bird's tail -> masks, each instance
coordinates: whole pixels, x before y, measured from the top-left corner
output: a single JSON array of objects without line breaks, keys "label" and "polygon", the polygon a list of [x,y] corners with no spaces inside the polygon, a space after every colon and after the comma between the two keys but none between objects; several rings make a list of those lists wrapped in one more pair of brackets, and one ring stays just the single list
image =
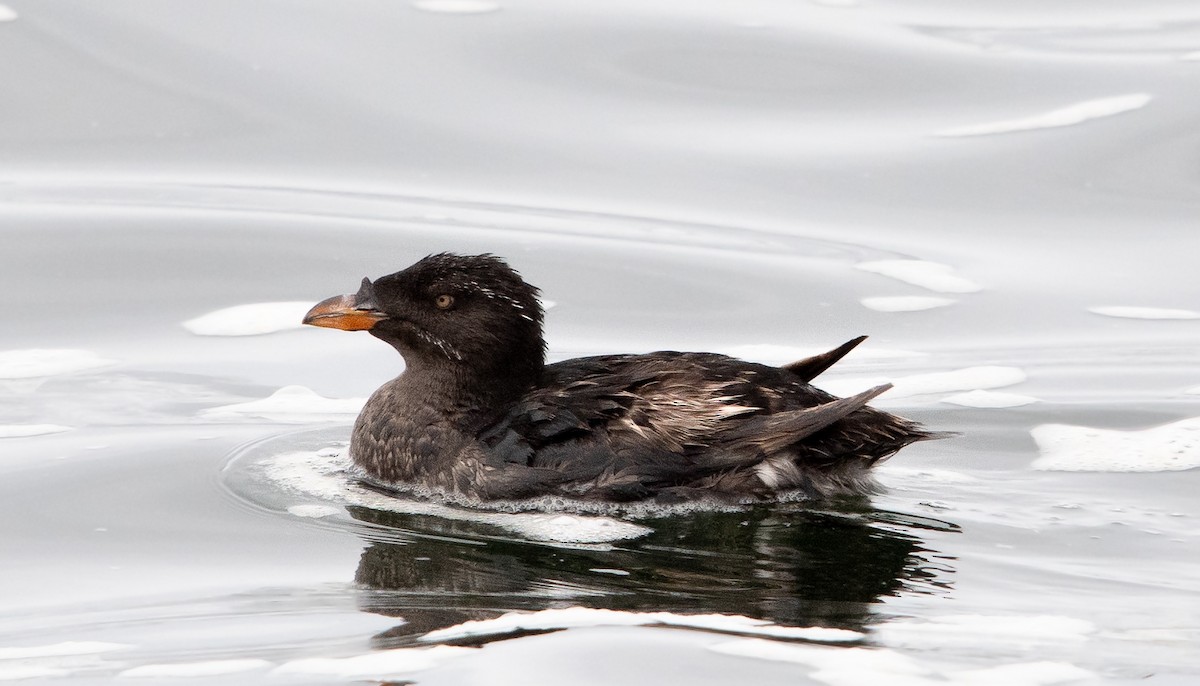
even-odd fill
[{"label": "bird's tail", "polygon": [[815,378],[840,360],[848,353],[868,338],[864,335],[853,339],[828,352],[793,362],[781,367],[799,376],[803,381],[808,382]]}]

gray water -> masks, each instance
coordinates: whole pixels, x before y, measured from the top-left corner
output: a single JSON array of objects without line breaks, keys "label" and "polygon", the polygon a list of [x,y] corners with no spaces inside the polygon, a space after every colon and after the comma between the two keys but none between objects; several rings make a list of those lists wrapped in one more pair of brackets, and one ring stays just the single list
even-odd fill
[{"label": "gray water", "polygon": [[[1169,470],[1172,459],[1195,462],[1194,430],[1178,429],[1173,445],[1136,432],[1200,416],[1200,320],[1108,316],[1089,307],[1200,309],[1194,262],[1200,250],[1200,8],[1185,2],[888,2],[602,3],[17,2],[0,6],[0,292],[7,295],[0,350],[83,349],[108,362],[79,370],[0,378],[0,427],[57,424],[59,432],[0,439],[0,679],[97,684],[142,676],[155,683],[466,683],[1191,684],[1200,679],[1197,469]],[[268,417],[212,413],[296,385],[328,398],[361,398],[403,368],[394,351],[367,336],[313,329],[234,337],[193,335],[182,323],[231,305],[322,299],[441,250],[503,255],[555,304],[546,314],[551,357],[660,349],[725,350],[772,362],[870,333],[864,352],[828,374],[830,385],[984,367],[948,387],[882,398],[881,406],[961,436],[904,450],[880,472],[889,490],[865,506],[793,504],[731,512],[640,516],[641,535],[590,542],[555,540],[501,519],[360,499],[336,469],[353,414]],[[1113,430],[1076,452],[1076,471],[1034,469],[1043,456],[1030,432],[1047,423]],[[942,263],[980,290],[946,293],[855,267],[896,259]],[[979,387],[1038,399],[1008,408],[963,407],[943,400]],[[937,296],[954,302],[925,311],[878,312],[863,297]],[[523,611],[532,629],[468,636],[463,623]],[[761,636],[737,616],[775,628],[829,627],[852,640]],[[578,516],[548,522],[559,533],[596,523]]]}]

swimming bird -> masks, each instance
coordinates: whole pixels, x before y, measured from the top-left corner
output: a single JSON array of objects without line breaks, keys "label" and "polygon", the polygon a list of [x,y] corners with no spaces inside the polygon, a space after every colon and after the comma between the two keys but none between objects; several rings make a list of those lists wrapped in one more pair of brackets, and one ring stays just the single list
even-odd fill
[{"label": "swimming bird", "polygon": [[371,395],[355,422],[349,447],[352,460],[373,479],[401,490],[467,503],[555,496],[593,501],[674,503],[709,498],[729,503],[771,499],[790,492],[813,497],[865,494],[875,490],[870,468],[910,443],[937,436],[914,422],[866,406],[891,386],[884,385],[841,399],[809,384],[866,338],[858,337],[828,352],[776,368],[713,353],[669,351],[591,356],[546,365],[540,292],[497,256],[442,253],[425,257],[408,268],[373,281],[364,277],[357,292],[325,299],[306,313],[304,324],[354,331],[363,330],[394,347],[404,358],[405,370]]}]

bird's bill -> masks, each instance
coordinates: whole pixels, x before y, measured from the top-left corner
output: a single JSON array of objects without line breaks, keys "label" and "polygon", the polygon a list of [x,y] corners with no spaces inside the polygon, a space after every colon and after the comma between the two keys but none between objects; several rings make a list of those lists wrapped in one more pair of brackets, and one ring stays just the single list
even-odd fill
[{"label": "bird's bill", "polygon": [[350,331],[371,330],[377,322],[388,317],[383,312],[367,307],[360,307],[356,293],[332,297],[320,302],[307,312],[303,320],[304,324]]}]

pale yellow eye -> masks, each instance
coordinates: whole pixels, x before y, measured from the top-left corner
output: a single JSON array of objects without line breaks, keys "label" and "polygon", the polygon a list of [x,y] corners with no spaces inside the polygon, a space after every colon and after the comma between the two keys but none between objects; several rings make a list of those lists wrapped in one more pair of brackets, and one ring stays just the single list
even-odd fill
[{"label": "pale yellow eye", "polygon": [[440,294],[435,299],[435,305],[440,309],[448,309],[454,305],[454,296],[447,294]]}]

